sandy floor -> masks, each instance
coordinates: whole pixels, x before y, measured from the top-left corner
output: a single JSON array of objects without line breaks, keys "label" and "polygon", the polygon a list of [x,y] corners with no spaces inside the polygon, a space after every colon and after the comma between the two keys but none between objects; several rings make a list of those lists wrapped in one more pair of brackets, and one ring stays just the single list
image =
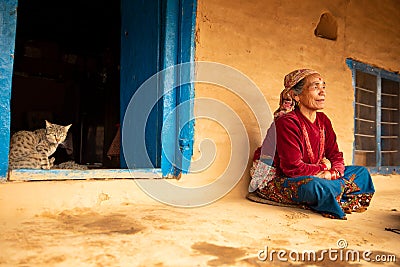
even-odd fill
[{"label": "sandy floor", "polygon": [[[371,260],[377,255],[396,255],[397,262],[384,265],[400,265],[400,235],[393,232],[385,231],[385,227],[400,229],[400,176],[373,176],[377,191],[367,213],[349,215],[347,221],[326,219],[312,211],[258,204],[244,199],[242,190],[237,190],[216,203],[200,208],[190,208],[186,209],[167,206],[151,199],[141,192],[132,180],[41,182],[10,183],[0,184],[0,266],[222,266],[305,266],[312,263],[300,260],[296,262],[289,259],[289,252],[294,258],[297,253],[314,250],[318,253],[325,249],[337,249],[337,241],[342,238],[348,242],[348,249],[362,252],[372,250]],[[328,254],[324,254],[324,260],[312,262],[315,266],[347,266],[349,262],[329,259]],[[282,256],[290,262],[279,261],[275,252],[273,260],[259,260],[266,255],[258,252],[267,248],[270,256],[272,250],[284,250],[287,254]],[[383,263],[368,263],[362,259],[358,262],[350,262],[355,266],[378,266]]]}]

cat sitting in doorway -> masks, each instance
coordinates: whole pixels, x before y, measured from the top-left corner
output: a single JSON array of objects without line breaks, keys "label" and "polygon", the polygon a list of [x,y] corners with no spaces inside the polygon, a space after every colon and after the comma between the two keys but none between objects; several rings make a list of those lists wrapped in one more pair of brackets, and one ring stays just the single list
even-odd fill
[{"label": "cat sitting in doorway", "polygon": [[35,169],[48,169],[52,168],[55,158],[49,158],[56,150],[59,145],[65,141],[69,129],[72,125],[63,126],[51,123],[46,120],[46,127],[44,128],[33,131],[20,131],[13,134],[10,140],[9,167],[11,169],[18,169],[22,168]]}]

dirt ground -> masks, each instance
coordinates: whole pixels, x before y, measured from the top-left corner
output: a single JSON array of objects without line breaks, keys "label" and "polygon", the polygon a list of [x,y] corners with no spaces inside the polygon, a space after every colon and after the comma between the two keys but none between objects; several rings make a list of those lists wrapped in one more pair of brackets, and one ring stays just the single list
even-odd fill
[{"label": "dirt ground", "polygon": [[[383,264],[387,266],[400,266],[400,235],[384,228],[400,228],[400,175],[392,176],[373,176],[376,192],[368,212],[348,215],[348,220],[334,220],[325,218],[312,211],[254,203],[245,199],[243,189],[236,189],[218,202],[199,208],[177,208],[157,202],[142,192],[132,180],[55,181],[6,183],[0,184],[0,266],[294,266],[349,266],[381,266],[383,262],[351,261],[329,258],[327,253],[317,259],[291,260],[288,255],[293,252],[315,251],[319,253],[323,250],[338,249],[338,240],[348,243],[347,251],[371,252],[369,258],[374,260],[377,255],[387,257],[395,254],[397,262]],[[270,258],[264,259],[263,249],[270,257],[273,250],[282,250],[287,252],[281,259],[289,259],[288,263],[279,260],[276,253]]]}]

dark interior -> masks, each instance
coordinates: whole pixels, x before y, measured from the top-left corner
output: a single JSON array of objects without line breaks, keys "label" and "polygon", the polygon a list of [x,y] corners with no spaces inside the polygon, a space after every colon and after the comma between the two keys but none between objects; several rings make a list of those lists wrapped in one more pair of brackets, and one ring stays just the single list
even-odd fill
[{"label": "dark interior", "polygon": [[72,160],[77,163],[86,165],[92,168],[119,168],[119,154],[110,152],[109,149],[118,131],[120,106],[119,102],[120,14],[120,1],[90,0],[79,1],[75,0],[39,0],[35,1],[18,0],[16,41],[12,87],[11,110],[11,134],[19,130],[34,130],[45,126],[45,120],[62,125],[72,124],[68,139],[74,152],[68,154],[66,149],[59,148],[55,155],[56,163]]}]

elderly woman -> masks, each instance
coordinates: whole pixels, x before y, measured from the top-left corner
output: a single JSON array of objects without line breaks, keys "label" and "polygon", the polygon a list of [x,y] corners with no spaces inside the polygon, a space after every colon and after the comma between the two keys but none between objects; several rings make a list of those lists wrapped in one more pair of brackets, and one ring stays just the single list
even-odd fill
[{"label": "elderly woman", "polygon": [[[325,108],[326,88],[324,80],[318,72],[308,69],[300,69],[292,72],[285,76],[284,83],[285,87],[283,95],[289,94],[297,104],[293,111],[284,112],[279,116],[275,116],[275,120],[264,141],[262,148],[256,153],[252,170],[252,179],[249,190],[264,199],[285,204],[297,204],[321,213],[323,215],[331,218],[346,219],[346,213],[366,211],[374,192],[374,188],[371,177],[366,168],[359,166],[344,166],[343,153],[339,151],[334,130],[328,117],[323,112],[316,112]],[[268,160],[271,156],[271,146],[276,139],[276,150],[274,151],[272,167],[268,165]]]}]

